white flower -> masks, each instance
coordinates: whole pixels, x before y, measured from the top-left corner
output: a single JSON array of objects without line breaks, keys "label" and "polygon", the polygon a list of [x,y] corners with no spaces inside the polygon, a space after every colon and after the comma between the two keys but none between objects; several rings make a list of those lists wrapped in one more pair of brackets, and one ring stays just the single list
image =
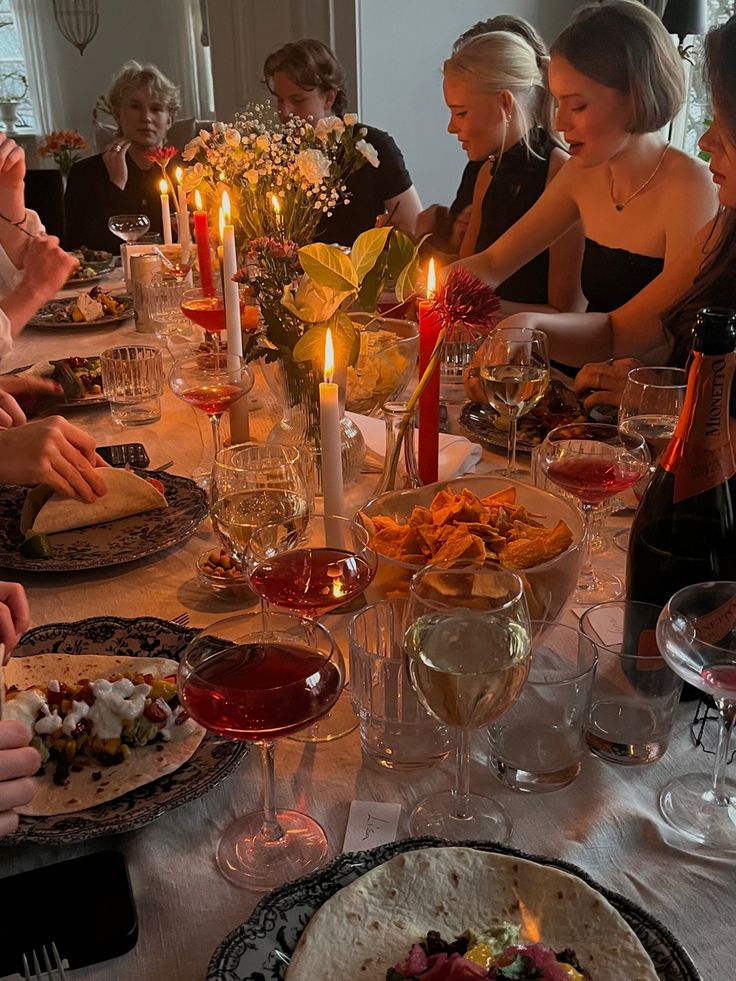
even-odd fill
[{"label": "white flower", "polygon": [[206,144],[212,134],[209,130],[201,129],[198,134],[199,137],[203,144]]},{"label": "white flower", "polygon": [[198,186],[206,176],[206,169],[202,163],[198,162],[192,166],[184,169],[181,183],[185,193],[188,193]]},{"label": "white flower", "polygon": [[379,160],[377,151],[373,145],[362,139],[356,142],[355,147],[375,169],[379,166]]},{"label": "white flower", "polygon": [[315,128],[315,136],[321,141],[325,143],[331,133],[335,133],[338,140],[341,138],[345,128],[343,121],[337,116],[327,116],[317,121]]},{"label": "white flower", "polygon": [[269,149],[270,143],[269,137],[266,135],[259,135],[256,140],[256,148],[262,151],[266,151]]},{"label": "white flower", "polygon": [[245,176],[251,186],[255,187],[257,185],[259,178],[259,171],[255,169],[250,170],[246,171]]},{"label": "white flower", "polygon": [[212,128],[212,133],[223,133],[225,130],[225,123],[218,121],[213,123]]},{"label": "white flower", "polygon": [[187,161],[193,159],[196,155],[200,148],[201,148],[205,145],[200,137],[195,137],[187,143],[182,153],[182,160]]},{"label": "white flower", "polygon": [[354,126],[357,122],[358,118],[356,114],[352,113],[347,113],[343,115],[343,119],[345,126]]},{"label": "white flower", "polygon": [[329,161],[320,150],[312,149],[300,151],[296,156],[295,161],[302,176],[312,184],[317,184],[322,180],[329,176]]},{"label": "white flower", "polygon": [[232,147],[237,147],[241,141],[240,133],[235,128],[226,128],[224,134],[225,142]]}]

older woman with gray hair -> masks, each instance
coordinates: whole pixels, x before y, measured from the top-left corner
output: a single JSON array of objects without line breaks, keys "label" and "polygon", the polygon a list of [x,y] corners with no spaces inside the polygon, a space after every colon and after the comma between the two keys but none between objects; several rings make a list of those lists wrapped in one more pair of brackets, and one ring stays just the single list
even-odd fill
[{"label": "older woman with gray hair", "polygon": [[151,232],[162,232],[162,222],[158,185],[161,171],[146,155],[165,145],[168,131],[179,108],[179,89],[156,66],[132,61],[125,64],[113,81],[108,97],[119,133],[104,152],[77,162],[70,172],[65,195],[66,230],[65,244],[68,248],[87,247],[118,252],[120,242],[107,228],[108,217],[117,214],[146,214],[151,222]]}]

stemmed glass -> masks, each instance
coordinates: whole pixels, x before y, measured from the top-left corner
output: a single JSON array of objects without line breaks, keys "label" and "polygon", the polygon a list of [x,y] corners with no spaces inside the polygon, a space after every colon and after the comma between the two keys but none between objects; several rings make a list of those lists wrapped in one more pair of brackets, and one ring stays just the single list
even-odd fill
[{"label": "stemmed glass", "polygon": [[436,718],[457,730],[457,763],[455,788],[429,796],[416,806],[409,820],[412,835],[433,834],[453,840],[484,838],[503,842],[511,836],[511,824],[502,806],[490,799],[470,792],[470,739],[472,730],[482,728],[499,718],[517,699],[530,669],[531,627],[522,581],[516,574],[492,566],[463,566],[441,569],[430,565],[413,576],[409,594],[404,654],[410,680],[422,705]]},{"label": "stemmed glass", "polygon": [[719,714],[720,728],[713,775],[691,773],[674,779],[661,792],[659,802],[661,812],[671,826],[692,840],[722,852],[736,852],[736,784],[725,777],[729,740],[736,717],[736,581],[700,583],[686,587],[673,595],[660,614],[657,626],[657,639],[660,652],[672,670],[689,683],[713,698]]},{"label": "stemmed glass", "polygon": [[148,216],[144,214],[137,215],[117,215],[111,216],[108,220],[108,229],[125,243],[135,243],[150,230],[150,220]]},{"label": "stemmed glass", "polygon": [[596,510],[602,503],[634,486],[648,470],[649,455],[644,438],[634,432],[629,433],[607,424],[586,423],[568,425],[555,428],[546,437],[539,450],[539,463],[550,481],[578,499],[583,513],[586,529],[586,548],[583,566],[572,602],[589,605],[618,598],[623,588],[620,578],[605,572],[594,572],[592,564],[592,549],[593,527]]},{"label": "stemmed glass", "polygon": [[546,335],[540,331],[524,328],[508,328],[498,327],[490,332],[481,349],[480,378],[489,404],[503,417],[508,420],[507,467],[499,472],[511,478],[521,470],[516,463],[517,422],[519,417],[529,411],[540,401],[546,390],[549,380],[549,359]]},{"label": "stemmed glass", "polygon": [[223,413],[236,401],[250,391],[254,383],[254,374],[242,358],[237,358],[237,363],[233,366],[233,358],[218,350],[204,350],[195,351],[179,360],[174,361],[169,374],[169,385],[175,395],[182,400],[207,414],[210,419],[215,457],[221,448],[220,420]]},{"label": "stemmed glass", "polygon": [[[370,546],[370,534],[360,521],[339,517],[312,516],[306,542],[283,522],[267,524],[254,531],[250,541],[248,571],[250,586],[256,594],[273,606],[284,608],[297,615],[316,618],[329,613],[350,611],[352,602],[359,598],[372,581],[376,573],[378,556]],[[358,726],[349,699],[342,698],[337,707],[316,724],[302,731],[292,738],[307,742],[325,742],[344,736]]]},{"label": "stemmed glass", "polygon": [[210,731],[226,738],[256,742],[261,749],[264,778],[264,810],[249,813],[229,826],[219,842],[216,858],[222,874],[235,885],[263,892],[319,867],[327,853],[327,839],[321,826],[309,816],[295,810],[275,810],[274,740],[299,730],[329,711],[342,690],[345,675],[344,660],[329,632],[316,621],[308,621],[286,614],[270,613],[267,623],[263,612],[225,618],[209,625],[192,640],[182,655],[178,677],[179,696],[189,715]]},{"label": "stemmed glass", "polygon": [[306,536],[313,504],[312,474],[305,468],[302,454],[297,447],[281,444],[244,443],[222,449],[215,458],[211,480],[210,513],[214,527],[231,556],[244,568],[250,563],[251,536],[261,527],[270,526],[275,537],[290,536],[300,544]]},{"label": "stemmed glass", "polygon": [[[638,367],[629,371],[620,402],[618,416],[618,426],[622,431],[637,433],[644,438],[650,455],[649,472],[634,489],[638,499],[656,470],[660,456],[674,434],[675,427],[684,403],[687,386],[687,374],[684,369],[667,367]],[[615,544],[624,551],[628,549],[629,529],[623,529],[614,536]]]}]

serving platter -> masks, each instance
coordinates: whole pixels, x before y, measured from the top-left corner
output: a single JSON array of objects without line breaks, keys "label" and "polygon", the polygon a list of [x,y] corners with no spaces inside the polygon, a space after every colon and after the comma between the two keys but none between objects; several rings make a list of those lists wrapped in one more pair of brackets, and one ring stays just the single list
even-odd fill
[{"label": "serving platter", "polygon": [[[37,817],[21,816],[18,831],[11,836],[0,837],[0,845],[8,847],[24,844],[63,845],[139,829],[165,813],[201,796],[216,786],[238,766],[248,752],[246,744],[206,734],[193,756],[176,771],[90,809],[69,814]],[[197,631],[156,617],[95,617],[75,622],[47,624],[30,630],[21,637],[13,656],[29,656],[52,652],[70,654],[102,654],[130,657],[167,657],[177,660]]]},{"label": "serving platter", "polygon": [[137,560],[157,553],[188,539],[208,512],[207,494],[190,479],[163,471],[144,472],[162,482],[169,507],[49,536],[54,553],[46,558],[25,558],[19,551],[23,538],[20,529],[21,509],[27,492],[25,488],[10,485],[0,486],[0,567],[39,573],[78,571],[109,567]]},{"label": "serving platter", "polygon": [[[393,843],[368,851],[341,855],[324,868],[275,890],[260,902],[249,919],[230,933],[217,948],[209,965],[207,981],[284,981],[291,956],[302,933],[316,911],[334,894],[366,873],[400,854],[420,849],[441,848],[451,843],[435,838],[416,838]],[[660,981],[703,981],[688,954],[668,929],[641,908],[624,897],[599,885],[580,869],[569,863],[532,855],[492,842],[466,841],[463,846],[527,860],[549,869],[561,870],[578,877],[607,900],[627,922],[648,953]]]},{"label": "serving platter", "polygon": [[72,299],[52,300],[42,306],[28,322],[27,326],[46,329],[68,330],[83,329],[95,329],[121,323],[134,315],[133,300],[129,295],[114,296],[116,300],[124,306],[124,310],[119,314],[104,316],[98,319],[89,321],[73,321],[68,316],[64,318]]}]

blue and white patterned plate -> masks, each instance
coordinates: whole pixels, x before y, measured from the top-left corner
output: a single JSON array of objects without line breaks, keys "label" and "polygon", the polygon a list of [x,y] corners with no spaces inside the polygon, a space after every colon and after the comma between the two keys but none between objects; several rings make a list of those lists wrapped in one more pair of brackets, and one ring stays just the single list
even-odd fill
[{"label": "blue and white patterned plate", "polygon": [[[19,830],[11,836],[0,838],[0,845],[10,846],[24,844],[61,845],[134,830],[144,826],[166,812],[198,798],[216,786],[240,764],[249,749],[246,744],[207,734],[193,756],[174,772],[137,788],[122,796],[89,809],[66,815],[33,817],[21,816]],[[14,653],[19,656],[58,652],[70,654],[105,654],[129,657],[166,657],[177,660],[197,631],[154,617],[127,618],[113,617],[96,617],[75,622],[49,624],[32,629],[23,635]]]},{"label": "blue and white patterned plate", "polygon": [[207,513],[207,495],[190,479],[160,471],[149,472],[163,484],[168,507],[97,525],[50,536],[54,555],[43,559],[29,559],[20,554],[19,548],[23,540],[19,522],[26,489],[15,486],[0,486],[0,567],[35,572],[75,571],[112,566],[144,558],[184,541],[192,534]]},{"label": "blue and white patterned plate", "polygon": [[[364,874],[401,853],[421,849],[442,847],[452,843],[434,838],[418,838],[397,842],[368,851],[341,855],[324,868],[275,890],[260,902],[248,920],[229,934],[215,952],[209,966],[207,981],[283,981],[290,957],[301,934],[318,908],[338,891]],[[667,929],[642,909],[622,896],[600,886],[575,865],[532,855],[490,842],[466,841],[463,846],[513,856],[567,872],[578,877],[601,894],[625,919],[647,951],[661,981],[702,981],[688,954]]]}]

